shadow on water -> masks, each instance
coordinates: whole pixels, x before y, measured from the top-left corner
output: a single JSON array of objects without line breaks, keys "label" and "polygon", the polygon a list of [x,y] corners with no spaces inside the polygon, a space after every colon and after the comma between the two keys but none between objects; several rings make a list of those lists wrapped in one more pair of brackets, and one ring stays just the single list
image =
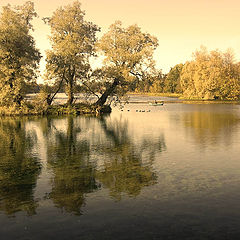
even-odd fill
[{"label": "shadow on water", "polygon": [[0,119],[0,193],[0,210],[6,214],[11,215],[19,211],[23,211],[30,215],[36,214],[36,209],[38,205],[36,200],[34,200],[34,189],[36,185],[37,178],[41,170],[41,166],[37,157],[33,156],[31,151],[34,144],[34,136],[27,135],[25,131],[25,121],[20,119],[17,120],[13,119]]}]

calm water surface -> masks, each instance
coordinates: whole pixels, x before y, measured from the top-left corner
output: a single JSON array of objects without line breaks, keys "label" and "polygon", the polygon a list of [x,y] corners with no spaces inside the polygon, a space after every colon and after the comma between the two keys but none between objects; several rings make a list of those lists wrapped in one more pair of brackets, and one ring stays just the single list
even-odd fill
[{"label": "calm water surface", "polygon": [[140,104],[126,105],[122,111],[116,107],[110,115],[102,117],[20,118],[0,118],[0,239],[135,239],[240,239],[240,106],[228,104],[167,104],[157,107]]}]

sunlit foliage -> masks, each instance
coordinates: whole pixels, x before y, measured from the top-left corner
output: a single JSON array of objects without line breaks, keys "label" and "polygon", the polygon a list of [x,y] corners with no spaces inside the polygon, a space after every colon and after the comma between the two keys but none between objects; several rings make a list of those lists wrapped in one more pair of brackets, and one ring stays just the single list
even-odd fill
[{"label": "sunlit foliage", "polygon": [[182,70],[180,80],[184,96],[188,98],[209,99],[226,99],[230,100],[239,99],[240,93],[240,84],[239,65],[235,64],[233,54],[230,52],[223,53],[217,50],[209,52],[203,46],[200,50],[195,52],[193,60],[185,64]]},{"label": "sunlit foliage", "polygon": [[123,27],[121,22],[118,21],[111,25],[108,32],[104,34],[97,44],[98,50],[105,56],[104,65],[104,69],[105,75],[110,79],[104,92],[100,98],[96,103],[98,105],[103,105],[106,101],[108,96],[118,89],[120,91],[124,90],[125,92],[129,90],[129,85],[135,80],[145,77],[153,71],[154,67],[153,53],[157,46],[158,46],[158,42],[156,38],[147,33],[143,33],[140,28],[136,25],[132,25],[126,28]]},{"label": "sunlit foliage", "polygon": [[24,96],[24,86],[25,82],[34,81],[36,78],[36,73],[41,55],[35,46],[35,42],[30,33],[32,29],[31,21],[36,15],[32,1],[24,4],[13,8],[9,5],[3,7],[0,17],[0,105],[9,107],[10,106],[20,106]]},{"label": "sunlit foliage", "polygon": [[74,90],[77,81],[81,81],[81,79],[85,78],[90,68],[89,59],[90,56],[94,55],[94,46],[96,39],[96,34],[99,30],[98,26],[84,19],[85,13],[81,8],[80,1],[76,1],[68,6],[58,8],[53,14],[51,18],[45,18],[45,21],[51,26],[51,34],[50,38],[52,46],[51,50],[47,51],[47,63],[46,67],[47,73],[47,79],[58,85],[65,85],[65,91],[68,96],[68,104],[71,105],[74,98]]}]

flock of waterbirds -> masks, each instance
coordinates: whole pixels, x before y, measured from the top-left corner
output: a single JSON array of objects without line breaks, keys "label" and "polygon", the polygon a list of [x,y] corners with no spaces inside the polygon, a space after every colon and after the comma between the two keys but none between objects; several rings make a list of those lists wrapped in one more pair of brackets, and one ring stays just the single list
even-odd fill
[{"label": "flock of waterbirds", "polygon": [[[151,102],[147,103],[151,106],[157,107],[159,106],[163,106],[164,104],[162,100],[160,103],[156,101],[152,102],[154,103]],[[148,110],[144,109],[135,109],[131,110],[131,111],[140,112],[151,112],[151,109],[146,109]],[[121,112],[125,111],[130,112],[130,110],[131,109],[127,109],[125,108],[126,104],[122,105],[119,106],[120,111],[123,111]],[[128,101],[127,103],[129,103]]]},{"label": "flock of waterbirds", "polygon": [[[139,112],[151,112],[150,108],[149,110],[139,110],[137,109],[134,111]],[[122,109],[121,107],[120,111],[124,111],[123,107]],[[127,109],[128,112],[130,112],[130,109]]]},{"label": "flock of waterbirds", "polygon": [[146,109],[148,110],[144,109],[132,109],[134,110],[127,109],[123,106],[121,106],[119,107],[120,111],[124,112],[123,111],[131,112],[129,111],[142,112],[151,112],[151,109]]}]

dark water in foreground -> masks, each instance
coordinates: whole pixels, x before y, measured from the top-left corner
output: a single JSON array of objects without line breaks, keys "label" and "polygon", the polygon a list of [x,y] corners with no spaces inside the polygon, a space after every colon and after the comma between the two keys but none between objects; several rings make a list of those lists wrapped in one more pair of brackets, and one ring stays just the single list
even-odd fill
[{"label": "dark water in foreground", "polygon": [[115,109],[111,115],[100,118],[88,117],[38,118],[0,118],[0,239],[135,239],[240,239],[240,105],[212,105],[166,104],[161,107],[136,104],[126,106],[123,111]]}]

